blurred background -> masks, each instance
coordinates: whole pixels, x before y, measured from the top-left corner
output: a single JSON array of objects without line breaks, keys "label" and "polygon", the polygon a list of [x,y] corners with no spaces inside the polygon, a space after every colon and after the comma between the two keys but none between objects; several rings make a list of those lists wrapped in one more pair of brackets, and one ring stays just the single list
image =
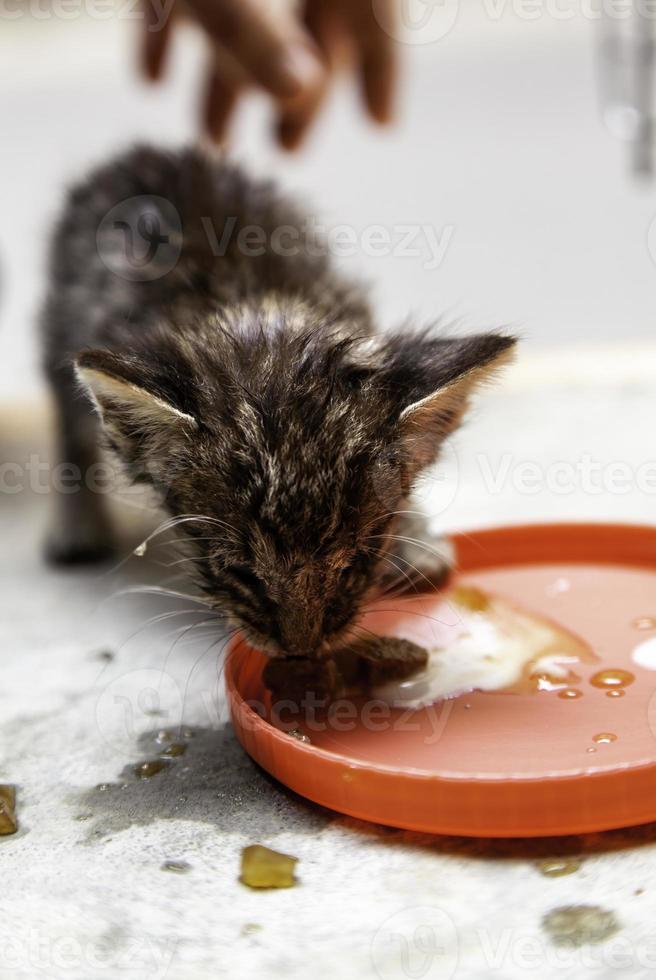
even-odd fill
[{"label": "blurred background", "polygon": [[[433,15],[436,30],[409,32],[411,43],[401,45],[402,75],[396,125],[381,131],[365,119],[353,80],[339,82],[300,155],[285,154],[274,147],[267,101],[254,94],[240,110],[232,132],[232,153],[256,172],[274,177],[307,202],[310,210],[327,228],[347,223],[359,231],[382,224],[398,247],[376,256],[359,246],[343,262],[370,281],[381,323],[392,324],[411,315],[425,321],[441,316],[470,328],[504,325],[518,330],[531,348],[645,345],[655,339],[656,233],[649,251],[650,224],[656,215],[656,183],[633,175],[624,124],[603,107],[609,85],[602,70],[603,26],[596,6],[572,0],[523,5],[517,0],[442,0]],[[131,5],[73,4],[64,19],[40,0],[21,6],[4,0],[0,49],[0,102],[2,113],[0,268],[2,274],[0,388],[6,398],[31,398],[41,386],[35,342],[35,316],[44,288],[44,256],[52,220],[61,204],[64,188],[93,164],[139,139],[174,145],[197,138],[201,73],[207,52],[191,28],[178,32],[165,82],[154,87],[140,80],[136,65],[137,12]],[[412,244],[415,255],[400,255],[402,226],[428,226],[438,249],[422,234]]]}]

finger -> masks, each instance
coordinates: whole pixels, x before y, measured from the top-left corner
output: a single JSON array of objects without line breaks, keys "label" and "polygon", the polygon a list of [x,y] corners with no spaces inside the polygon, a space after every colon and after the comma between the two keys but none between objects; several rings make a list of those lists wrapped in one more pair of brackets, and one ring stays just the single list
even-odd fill
[{"label": "finger", "polygon": [[154,7],[149,0],[145,0],[142,6],[144,17],[144,24],[141,47],[141,67],[144,74],[150,81],[157,81],[162,77],[170,40],[173,19],[173,15],[164,16],[158,15]]},{"label": "finger", "polygon": [[299,103],[285,108],[280,115],[276,127],[276,136],[279,143],[285,150],[292,151],[300,146],[312,122],[318,113],[326,94],[327,86],[324,84]]},{"label": "finger", "polygon": [[266,11],[266,7],[258,8],[252,0],[190,0],[189,5],[214,42],[227,49],[235,59],[239,61],[255,82],[275,96],[283,98],[297,95],[309,87],[323,70],[310,38],[298,29],[292,30],[288,24],[277,25]]},{"label": "finger", "polygon": [[317,83],[301,97],[284,102],[276,126],[276,136],[279,143],[285,150],[295,150],[300,146],[326,98],[329,86],[330,74],[339,61],[347,40],[347,36],[333,0],[306,0],[303,18],[306,29],[316,44],[327,70]]},{"label": "finger", "polygon": [[210,72],[205,97],[203,116],[203,122],[205,130],[213,141],[220,142],[224,139],[238,99],[238,88],[231,84],[228,80],[215,66]]},{"label": "finger", "polygon": [[397,68],[395,55],[391,41],[388,37],[386,40],[361,50],[360,54],[362,82],[365,101],[368,110],[373,119],[382,124],[389,122],[393,115],[393,108]]},{"label": "finger", "polygon": [[338,59],[338,53],[345,40],[344,32],[334,0],[307,0],[304,13],[304,22],[308,32],[321,52],[325,62],[332,67]]},{"label": "finger", "polygon": [[[394,41],[381,25],[393,22],[395,11],[395,0],[378,0],[378,17],[374,11],[373,5],[367,1],[363,3],[352,3],[348,7],[354,42],[358,52],[364,98],[370,115],[378,122],[385,123],[391,119],[397,72],[397,61]],[[385,15],[381,17],[380,6],[384,3],[386,7]]]}]

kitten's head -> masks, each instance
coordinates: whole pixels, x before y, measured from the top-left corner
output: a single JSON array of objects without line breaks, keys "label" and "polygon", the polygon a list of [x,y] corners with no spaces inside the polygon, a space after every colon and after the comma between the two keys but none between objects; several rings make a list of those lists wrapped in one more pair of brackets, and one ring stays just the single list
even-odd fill
[{"label": "kitten's head", "polygon": [[459,424],[470,394],[508,355],[515,341],[496,334],[447,339],[409,332],[362,341],[326,332],[315,325],[304,331],[261,329],[261,323],[239,333],[216,323],[189,341],[165,330],[147,352],[86,351],[79,356],[77,370],[99,410],[109,442],[133,477],[153,484],[171,514],[189,517],[180,526],[197,554],[195,563],[204,592],[263,650],[290,655],[323,655],[343,636],[394,565],[386,555],[398,517],[419,474],[437,459],[443,439]]}]

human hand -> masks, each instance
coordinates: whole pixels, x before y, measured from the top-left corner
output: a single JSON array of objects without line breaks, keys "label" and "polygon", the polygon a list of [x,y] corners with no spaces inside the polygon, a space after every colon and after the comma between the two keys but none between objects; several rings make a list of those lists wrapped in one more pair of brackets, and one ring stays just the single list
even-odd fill
[{"label": "human hand", "polygon": [[[319,109],[326,93],[331,76],[347,51],[358,74],[367,110],[372,118],[382,123],[390,119],[396,72],[394,43],[374,14],[372,0],[305,0],[298,9],[265,0],[173,0],[173,8],[163,23],[152,5],[146,1],[142,53],[144,70],[150,79],[157,80],[162,76],[166,57],[176,20],[185,15],[197,23],[209,39],[213,52],[204,98],[203,123],[208,134],[217,142],[225,137],[229,122],[239,98],[247,88],[257,87],[270,94],[276,105],[276,134],[281,145],[290,150],[298,146]],[[395,0],[377,0],[378,6],[387,3],[389,10],[381,22],[389,24]]]}]

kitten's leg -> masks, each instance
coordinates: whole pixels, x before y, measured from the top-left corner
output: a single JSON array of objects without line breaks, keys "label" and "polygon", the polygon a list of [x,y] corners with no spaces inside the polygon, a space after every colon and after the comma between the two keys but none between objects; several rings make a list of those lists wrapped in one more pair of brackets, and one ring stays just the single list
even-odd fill
[{"label": "kitten's leg", "polygon": [[444,536],[435,534],[429,530],[429,523],[426,517],[408,514],[402,516],[395,529],[389,552],[390,560],[399,568],[398,575],[390,568],[385,577],[384,587],[390,588],[393,582],[398,584],[400,590],[412,592],[441,587],[448,581],[454,564],[454,551],[452,543]]},{"label": "kitten's leg", "polygon": [[[103,489],[98,483],[98,422],[86,398],[76,388],[72,368],[65,366],[47,371],[54,395],[57,417],[57,456],[54,461],[53,478],[54,511],[49,535],[46,544],[46,558],[55,564],[78,564],[102,561],[112,553],[112,536]],[[57,462],[73,468],[77,489],[73,492],[63,492],[57,487],[56,470]]]}]

